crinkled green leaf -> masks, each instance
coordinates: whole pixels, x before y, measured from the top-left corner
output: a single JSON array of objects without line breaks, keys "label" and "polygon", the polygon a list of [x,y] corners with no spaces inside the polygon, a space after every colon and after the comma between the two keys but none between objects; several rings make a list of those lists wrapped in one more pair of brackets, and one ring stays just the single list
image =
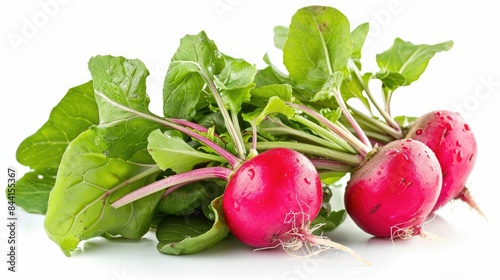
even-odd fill
[{"label": "crinkled green leaf", "polygon": [[255,86],[254,79],[257,72],[256,67],[241,59],[236,59],[225,55],[225,66],[221,73],[214,79],[215,84],[219,87],[219,91],[225,107],[229,110],[236,112],[240,112],[242,104],[249,101],[251,96],[250,92]]},{"label": "crinkled green leaf", "polygon": [[298,88],[307,91],[311,97],[318,92],[333,73],[337,71],[345,71],[348,60],[352,52],[352,45],[350,27],[349,21],[341,12],[334,8],[321,6],[310,6],[299,9],[292,18],[284,48],[284,63],[289,74]]},{"label": "crinkled green leaf", "polygon": [[225,223],[222,212],[222,197],[218,197],[211,202],[210,208],[216,217],[214,221],[207,218],[201,213],[191,215],[182,217],[168,215],[162,219],[156,230],[156,236],[159,241],[157,248],[162,253],[174,255],[183,255],[196,253],[212,247],[224,239],[230,233]]},{"label": "crinkled green leaf", "polygon": [[129,59],[119,56],[94,56],[89,61],[88,66],[94,82],[94,88],[99,111],[99,125],[92,127],[96,134],[96,141],[106,156],[128,160],[138,151],[145,148],[147,144],[147,138],[150,132],[162,126],[154,121],[144,117],[144,115],[152,115],[148,108],[150,100],[146,92],[146,79],[149,73],[145,66],[139,59]]},{"label": "crinkled green leaf", "polygon": [[163,89],[163,110],[166,117],[179,118],[191,120],[196,113],[196,108],[206,83],[204,76],[210,78],[214,75],[218,75],[225,66],[225,61],[223,56],[218,50],[214,42],[207,37],[206,33],[203,31],[196,35],[187,35],[181,39],[180,45],[171,60],[165,79]]},{"label": "crinkled green leaf", "polygon": [[86,130],[92,125],[98,123],[98,114],[96,102],[94,96],[92,81],[90,81],[81,85],[71,88],[56,106],[52,110],[48,119],[38,131],[24,140],[19,146],[17,150],[16,155],[18,162],[33,169],[44,168],[57,168],[64,152],[69,143],[81,133]]},{"label": "crinkled green leaf", "polygon": [[164,133],[159,130],[152,131],[148,138],[148,150],[155,161],[162,170],[170,169],[177,173],[181,173],[187,171],[192,170],[195,165],[213,161],[222,162],[225,160],[219,156],[199,151],[193,148],[182,139],[180,133],[173,131],[167,131]]},{"label": "crinkled green leaf", "polygon": [[96,134],[90,129],[81,134],[70,143],[62,158],[60,167],[57,174],[55,185],[50,194],[48,207],[44,223],[45,229],[48,235],[62,250],[68,257],[81,241],[106,234],[139,240],[148,230],[153,214],[162,192],[157,192],[117,209],[110,206],[112,202],[137,189],[155,181],[156,177],[160,170],[156,165],[147,164],[130,160],[126,161],[121,159],[106,157],[96,144]]}]

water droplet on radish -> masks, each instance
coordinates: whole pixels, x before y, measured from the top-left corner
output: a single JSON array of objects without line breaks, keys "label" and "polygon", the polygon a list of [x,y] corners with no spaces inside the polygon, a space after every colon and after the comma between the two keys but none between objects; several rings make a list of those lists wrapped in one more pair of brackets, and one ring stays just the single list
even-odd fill
[{"label": "water droplet on radish", "polygon": [[395,154],[397,154],[398,151],[394,149],[390,149],[386,151],[385,155],[387,156]]},{"label": "water droplet on radish", "polygon": [[417,134],[415,135],[421,135],[423,133],[423,129],[417,129],[415,133]]},{"label": "water droplet on radish", "polygon": [[248,175],[249,175],[251,181],[253,179],[255,175],[255,171],[253,169],[249,169],[248,171]]},{"label": "water droplet on radish", "polygon": [[240,207],[238,203],[238,202],[235,201],[233,205],[234,210],[238,212],[240,211]]},{"label": "water droplet on radish", "polygon": [[377,171],[377,174],[380,175],[381,175],[381,171]]},{"label": "water droplet on radish", "polygon": [[450,116],[447,116],[447,119],[452,120],[454,119]]},{"label": "water droplet on radish", "polygon": [[457,140],[455,144],[457,145],[455,146],[461,147],[461,144],[459,140]]},{"label": "water droplet on radish", "polygon": [[462,151],[458,151],[457,156],[457,158],[456,158],[458,162],[461,162],[463,159],[463,152]]},{"label": "water droplet on radish", "polygon": [[448,130],[452,130],[453,128],[452,124],[450,123],[446,123],[445,126]]},{"label": "water droplet on radish", "polygon": [[307,177],[305,177],[304,180],[305,183],[309,185],[311,184],[311,180]]},{"label": "water droplet on radish", "polygon": [[464,124],[464,128],[467,132],[468,130],[469,132],[470,128],[468,124]]},{"label": "water droplet on radish", "polygon": [[438,112],[435,112],[436,117],[437,116],[441,116],[442,113],[440,111],[436,111]]}]

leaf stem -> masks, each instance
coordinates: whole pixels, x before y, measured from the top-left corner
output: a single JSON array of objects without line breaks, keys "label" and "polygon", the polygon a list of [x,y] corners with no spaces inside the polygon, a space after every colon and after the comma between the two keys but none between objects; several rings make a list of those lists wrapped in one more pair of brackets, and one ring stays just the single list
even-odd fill
[{"label": "leaf stem", "polygon": [[310,143],[312,143],[336,150],[343,151],[350,151],[345,149],[341,146],[336,143],[329,141],[315,135],[291,128],[282,123],[276,122],[277,127],[269,127],[261,128],[260,130],[268,133],[272,135],[277,135],[277,136],[281,135],[294,136]]},{"label": "leaf stem", "polygon": [[353,170],[353,167],[337,161],[325,159],[321,159],[313,158],[314,159],[310,159],[310,160],[316,168],[316,169],[320,170],[339,171],[343,171],[348,172]]},{"label": "leaf stem", "polygon": [[257,150],[269,150],[275,148],[288,148],[300,152],[311,155],[322,157],[329,159],[338,161],[354,167],[358,166],[362,162],[363,158],[362,156],[334,150],[309,144],[301,143],[286,141],[271,141],[267,142],[257,142]]},{"label": "leaf stem", "polygon": [[[241,159],[245,159],[246,155],[245,145],[243,139],[241,132],[237,127],[239,127],[239,124],[237,124],[238,119],[232,119],[228,111],[225,106],[223,101],[215,85],[212,80],[208,77],[206,73],[200,70],[200,74],[208,85],[215,99],[219,109],[222,115],[227,129],[229,134],[233,140],[239,157]],[[232,112],[233,116],[238,112]]]},{"label": "leaf stem", "polygon": [[154,193],[168,188],[209,179],[219,178],[220,179],[229,180],[232,171],[228,168],[222,167],[206,167],[204,168],[196,169],[182,173],[170,176],[152,183],[136,190],[126,195],[112,203],[111,207],[118,208],[137,200]]},{"label": "leaf stem", "polygon": [[385,101],[386,105],[385,103],[386,110],[383,109],[378,103],[375,99],[370,89],[363,79],[359,69],[351,58],[348,61],[348,66],[352,71],[355,75],[355,76],[362,86],[371,102],[375,107],[377,110],[385,120],[390,126],[391,127],[397,131],[400,132],[401,130],[399,126],[392,118],[389,111],[387,110],[388,106],[387,101]]},{"label": "leaf stem", "polygon": [[344,115],[344,116],[355,131],[361,141],[365,146],[360,152],[361,152],[364,157],[372,148],[372,147],[371,143],[366,135],[352,115],[348,109],[346,104],[340,92],[340,90],[334,88],[333,93]]},{"label": "leaf stem", "polygon": [[123,105],[110,99],[101,92],[95,91],[95,93],[102,98],[107,102],[114,106],[143,118],[156,122],[177,130],[191,137],[196,139],[207,146],[213,149],[222,157],[234,168],[238,166],[241,162],[241,159],[238,158],[212,141],[201,135],[185,127],[172,122],[152,114],[141,112],[129,107]]},{"label": "leaf stem", "polygon": [[335,134],[339,136],[346,141],[360,154],[364,157],[371,149],[371,145],[368,141],[369,146],[362,142],[351,134],[351,133],[341,128],[333,123],[317,112],[303,105],[296,104],[292,103],[287,103],[287,105],[293,108],[300,110],[304,112],[312,117],[317,120]]},{"label": "leaf stem", "polygon": [[349,108],[355,115],[360,117],[362,121],[374,127],[378,130],[387,134],[395,138],[395,139],[399,139],[403,138],[402,132],[398,125],[399,129],[395,129],[387,124],[383,122],[373,118],[354,108],[350,106]]}]

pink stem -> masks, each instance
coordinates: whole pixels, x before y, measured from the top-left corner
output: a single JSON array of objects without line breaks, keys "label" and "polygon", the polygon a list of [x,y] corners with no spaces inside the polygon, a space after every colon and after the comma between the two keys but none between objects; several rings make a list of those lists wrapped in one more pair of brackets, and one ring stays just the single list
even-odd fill
[{"label": "pink stem", "polygon": [[228,181],[232,170],[224,167],[207,167],[205,168],[197,169],[174,175],[165,178],[138,189],[122,197],[111,204],[112,207],[117,208],[135,201],[158,191],[179,185],[183,185],[208,179],[219,178]]}]

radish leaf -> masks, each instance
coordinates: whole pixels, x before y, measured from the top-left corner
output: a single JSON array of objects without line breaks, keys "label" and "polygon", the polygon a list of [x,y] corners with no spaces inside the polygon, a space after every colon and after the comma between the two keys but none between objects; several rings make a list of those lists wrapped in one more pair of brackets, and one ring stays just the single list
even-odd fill
[{"label": "radish leaf", "polygon": [[105,233],[115,236],[119,235],[126,238],[139,239],[148,231],[152,216],[162,192],[150,195],[118,209],[112,208],[110,204],[124,195],[154,181],[160,170],[157,166],[133,159],[126,161],[119,159],[106,157],[95,143],[96,136],[93,130],[87,130],[70,143],[63,156],[57,175],[55,185],[50,194],[48,208],[44,223],[47,234],[62,250],[68,256],[76,248],[80,241],[99,236]]},{"label": "radish leaf", "polygon": [[94,56],[89,61],[89,67],[94,83],[94,88],[99,111],[99,125],[92,127],[95,132],[101,149],[108,157],[121,158],[126,160],[131,158],[137,151],[145,148],[147,144],[147,137],[151,131],[160,127],[158,123],[145,118],[138,114],[151,115],[148,108],[150,100],[146,92],[146,77],[150,74],[141,61],[134,59],[128,59],[118,56]]},{"label": "radish leaf", "polygon": [[16,205],[24,209],[25,211],[30,213],[45,214],[47,210],[48,200],[49,194],[55,184],[55,180],[57,169],[55,168],[40,168],[26,173],[17,181],[16,186],[15,201]]},{"label": "radish leaf", "polygon": [[181,173],[187,171],[192,170],[194,166],[201,163],[205,163],[213,161],[224,162],[224,159],[219,156],[198,151],[193,148],[182,139],[180,133],[173,131],[167,131],[163,134],[159,129],[152,132],[151,133],[148,138],[148,150],[151,155],[158,165],[163,170],[170,169],[177,173]]},{"label": "radish leaf", "polygon": [[157,227],[156,235],[159,242],[157,246],[158,250],[162,253],[174,255],[182,255],[196,253],[204,250],[210,248],[225,238],[230,233],[225,223],[222,211],[222,197],[218,197],[212,201],[209,208],[213,212],[215,219],[213,222],[200,213],[197,215],[193,214],[186,217],[172,216],[168,215],[164,217]]},{"label": "radish leaf", "polygon": [[94,124],[98,124],[98,113],[91,80],[84,84],[71,88],[56,106],[52,109],[48,121],[35,133],[24,140],[19,146],[17,150],[16,155],[18,162],[33,169],[44,168],[57,168],[66,147],[74,138]]},{"label": "radish leaf", "polygon": [[334,8],[317,6],[310,6],[298,10],[292,18],[287,38],[284,47],[284,63],[288,71],[290,76],[295,82],[297,87],[306,91],[311,97],[323,87],[323,85],[332,74],[337,71],[345,71],[347,62],[352,52],[352,45],[349,21],[341,12]]},{"label": "radish leaf", "polygon": [[164,114],[167,117],[186,119],[190,120],[196,115],[196,108],[206,83],[206,77],[211,77],[220,73],[225,65],[224,57],[218,50],[214,42],[207,37],[206,33],[203,31],[196,35],[187,35],[181,39],[180,45],[171,60],[170,65],[165,80],[163,90],[163,98],[164,102],[163,106]]},{"label": "radish leaf", "polygon": [[450,50],[453,45],[453,41],[449,41],[433,45],[422,44],[416,45],[398,38],[396,38],[391,48],[376,56],[378,66],[380,67],[380,71],[374,76],[383,82],[385,86],[389,87],[391,90],[395,90],[397,87],[410,85],[412,82],[416,81],[425,70],[431,58],[438,52],[446,51]]}]

